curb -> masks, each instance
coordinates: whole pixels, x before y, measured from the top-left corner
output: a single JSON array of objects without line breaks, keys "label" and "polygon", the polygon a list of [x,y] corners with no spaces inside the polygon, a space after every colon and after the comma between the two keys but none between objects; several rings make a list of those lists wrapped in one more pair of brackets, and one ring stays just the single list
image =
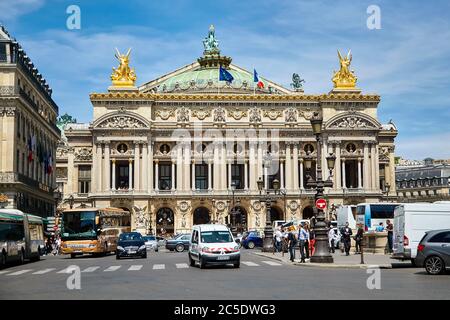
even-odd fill
[{"label": "curb", "polygon": [[[392,269],[392,264],[362,264],[364,265],[358,264],[329,264],[313,263],[309,262],[303,263],[295,262],[290,265],[293,265],[302,267],[319,268],[331,268],[354,269],[367,269],[371,268],[388,269]],[[258,252],[254,252],[254,254],[263,257],[275,260],[282,262],[286,264],[290,264],[286,261],[279,257],[266,255]]]}]

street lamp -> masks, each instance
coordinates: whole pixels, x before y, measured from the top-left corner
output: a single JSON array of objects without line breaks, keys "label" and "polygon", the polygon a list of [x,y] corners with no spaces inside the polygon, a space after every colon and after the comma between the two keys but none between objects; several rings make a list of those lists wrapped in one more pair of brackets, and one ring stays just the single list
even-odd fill
[{"label": "street lamp", "polygon": [[[263,252],[273,252],[274,248],[273,243],[273,232],[271,224],[271,205],[275,198],[276,197],[271,196],[269,190],[265,190],[265,198],[263,197],[260,198],[260,202],[265,202],[266,214],[266,224],[264,230],[263,248],[262,249]],[[272,183],[273,189],[274,194],[276,195],[280,194],[280,183],[278,179],[274,179]],[[257,182],[258,188],[261,196],[264,186],[264,182],[260,176]]]},{"label": "street lamp", "polygon": [[[322,160],[321,156],[322,144],[322,124],[323,120],[319,113],[315,112],[310,120],[313,132],[316,138],[317,149],[316,170],[316,179],[313,179],[311,174],[306,185],[316,189],[315,201],[324,197],[324,187],[333,187],[333,183],[331,179],[332,170],[334,169],[335,161],[336,157],[332,154],[326,157],[328,170],[330,171],[330,176],[328,180],[323,181],[322,174]],[[316,208],[317,213],[316,218],[316,222],[314,225],[314,232],[316,241],[315,244],[315,250],[314,254],[311,258],[311,262],[320,263],[332,263],[333,259],[329,251],[328,244],[328,233],[327,226],[325,222],[325,216],[323,210]],[[305,160],[306,167],[310,169],[312,165],[312,157],[308,154]]]}]

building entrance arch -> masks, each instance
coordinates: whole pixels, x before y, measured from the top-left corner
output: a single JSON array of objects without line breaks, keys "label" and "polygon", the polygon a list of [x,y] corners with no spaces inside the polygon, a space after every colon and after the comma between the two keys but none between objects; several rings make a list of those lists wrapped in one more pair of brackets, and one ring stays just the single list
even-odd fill
[{"label": "building entrance arch", "polygon": [[210,223],[211,219],[210,218],[210,212],[207,208],[203,207],[199,207],[195,209],[193,213],[193,225],[202,224],[206,224]]},{"label": "building entrance arch", "polygon": [[160,236],[168,236],[173,235],[174,231],[174,215],[173,210],[167,207],[163,207],[158,210],[156,216],[156,234]]}]

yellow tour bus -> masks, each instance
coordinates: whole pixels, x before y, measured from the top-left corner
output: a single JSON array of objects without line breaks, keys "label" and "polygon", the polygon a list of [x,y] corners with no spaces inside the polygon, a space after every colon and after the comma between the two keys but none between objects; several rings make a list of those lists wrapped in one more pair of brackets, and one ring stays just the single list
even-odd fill
[{"label": "yellow tour bus", "polygon": [[119,235],[123,232],[129,232],[131,229],[131,217],[129,212],[119,208],[78,208],[74,209],[69,209],[62,212],[61,237],[61,254],[70,254],[72,258],[84,254],[106,255],[109,252],[116,251]]}]

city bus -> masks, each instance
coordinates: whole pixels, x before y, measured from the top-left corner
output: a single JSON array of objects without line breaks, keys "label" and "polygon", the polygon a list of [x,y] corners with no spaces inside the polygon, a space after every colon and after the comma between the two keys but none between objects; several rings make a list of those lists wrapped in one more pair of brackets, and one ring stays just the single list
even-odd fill
[{"label": "city bus", "polygon": [[131,219],[130,212],[119,208],[78,208],[74,209],[69,209],[62,212],[61,235],[61,254],[70,254],[71,258],[84,254],[105,255],[109,252],[115,251],[116,249],[119,236],[122,232],[131,232]]},{"label": "city bus", "polygon": [[32,260],[39,260],[40,256],[44,249],[45,244],[44,239],[43,220],[41,217],[24,213],[22,211],[14,209],[0,209],[0,268],[5,266],[8,263],[14,261],[22,263],[27,259]]},{"label": "city bus", "polygon": [[386,220],[390,220],[392,224],[394,221],[394,212],[395,208],[400,204],[398,203],[362,203],[357,205],[356,209],[356,213],[358,217],[357,221],[364,221],[365,231],[373,231],[381,221],[386,228]]}]

